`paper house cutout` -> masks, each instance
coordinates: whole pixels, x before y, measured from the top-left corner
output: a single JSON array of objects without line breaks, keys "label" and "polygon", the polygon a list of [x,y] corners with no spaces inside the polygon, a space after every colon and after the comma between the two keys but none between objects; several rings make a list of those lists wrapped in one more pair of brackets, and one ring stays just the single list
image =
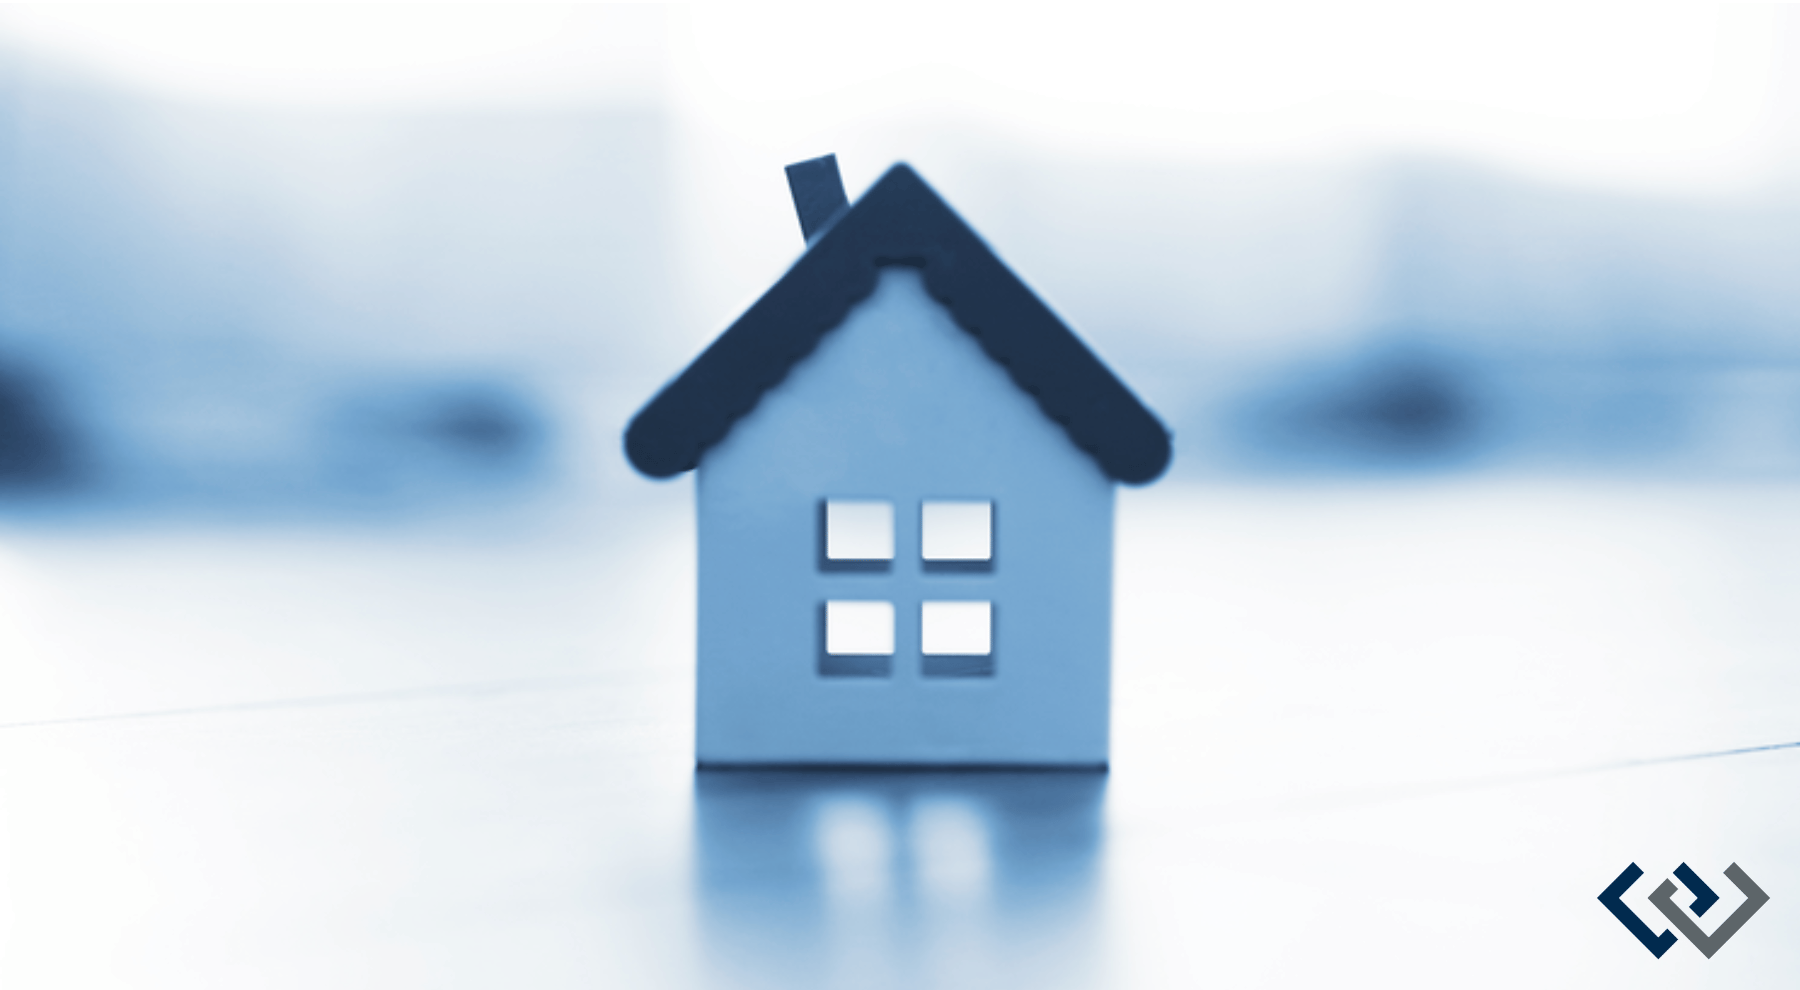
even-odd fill
[{"label": "paper house cutout", "polygon": [[789,167],[808,248],[792,268],[633,419],[624,439],[629,460],[652,478],[697,470],[698,533],[697,756],[700,765],[1104,765],[1108,762],[1113,485],[1153,481],[1171,459],[1169,432],[908,166],[896,164],[854,206],[846,203],[834,158]]}]

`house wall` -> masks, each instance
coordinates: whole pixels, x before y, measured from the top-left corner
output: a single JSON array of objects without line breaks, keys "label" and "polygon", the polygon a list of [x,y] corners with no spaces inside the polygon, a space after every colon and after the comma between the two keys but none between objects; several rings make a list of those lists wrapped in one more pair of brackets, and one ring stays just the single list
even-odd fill
[{"label": "house wall", "polygon": [[[699,569],[698,756],[701,762],[1019,763],[1100,764],[1107,760],[1113,483],[926,292],[916,269],[885,269],[875,292],[702,458],[697,474]],[[923,678],[920,673],[919,600],[993,600],[995,675],[987,678]],[[895,653],[888,678],[821,678],[821,603],[829,599],[891,600],[896,604]],[[924,498],[989,498],[995,502],[995,566],[992,574],[925,574],[919,557],[919,503]],[[889,498],[895,505],[896,558],[888,574],[820,572],[820,501],[827,498]]]}]

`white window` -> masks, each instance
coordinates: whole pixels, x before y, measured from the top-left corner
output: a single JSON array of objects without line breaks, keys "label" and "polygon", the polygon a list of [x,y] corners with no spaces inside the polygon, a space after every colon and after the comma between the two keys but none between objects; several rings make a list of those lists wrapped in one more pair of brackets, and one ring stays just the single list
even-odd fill
[{"label": "white window", "polygon": [[824,502],[824,558],[827,564],[881,564],[894,559],[894,513],[892,502],[873,500],[845,500],[834,499]]},{"label": "white window", "polygon": [[987,601],[925,601],[921,609],[921,652],[928,656],[986,656],[992,653],[992,604]]},{"label": "white window", "polygon": [[826,654],[834,656],[886,656],[894,653],[894,607],[890,601],[827,601],[825,616]]},{"label": "white window", "polygon": [[927,565],[936,564],[991,566],[993,558],[993,502],[984,500],[928,500],[923,502],[921,516],[922,556]]}]

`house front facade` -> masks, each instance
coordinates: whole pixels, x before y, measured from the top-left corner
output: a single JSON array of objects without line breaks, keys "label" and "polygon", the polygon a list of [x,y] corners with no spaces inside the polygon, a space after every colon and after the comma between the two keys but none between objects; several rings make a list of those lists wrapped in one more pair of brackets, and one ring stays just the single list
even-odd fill
[{"label": "house front facade", "polygon": [[[1113,497],[1121,473],[1155,477],[1167,460],[1167,432],[1015,278],[991,254],[911,171],[900,165],[818,237],[798,265],[635,420],[626,444],[635,464],[652,474],[695,468],[699,549],[697,755],[701,765],[1105,765],[1108,758]],[[1063,362],[1032,362],[1032,356],[1060,349]]]}]

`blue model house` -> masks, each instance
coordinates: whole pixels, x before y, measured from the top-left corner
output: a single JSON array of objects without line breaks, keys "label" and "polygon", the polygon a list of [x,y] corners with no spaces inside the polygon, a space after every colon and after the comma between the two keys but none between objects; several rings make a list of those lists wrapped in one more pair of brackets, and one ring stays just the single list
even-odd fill
[{"label": "blue model house", "polygon": [[624,439],[628,458],[645,475],[667,477],[698,469],[698,760],[701,765],[1104,765],[1108,762],[1113,486],[1155,480],[1170,460],[1169,434],[1154,416],[909,167],[896,164],[855,205],[847,204],[833,157],[787,170],[809,248],[778,282],[633,419]]}]

